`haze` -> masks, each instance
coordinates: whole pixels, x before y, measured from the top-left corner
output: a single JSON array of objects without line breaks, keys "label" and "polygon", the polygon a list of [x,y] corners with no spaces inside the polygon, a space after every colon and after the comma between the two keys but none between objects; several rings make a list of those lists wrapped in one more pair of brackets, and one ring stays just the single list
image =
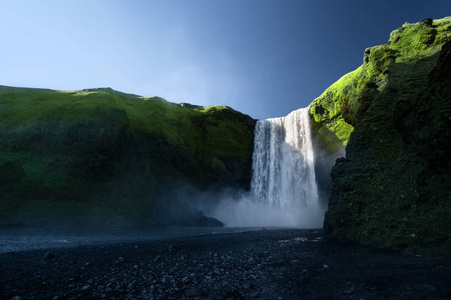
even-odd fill
[{"label": "haze", "polygon": [[404,1],[251,1],[152,1],[88,0],[68,1],[0,0],[0,33],[2,37],[0,80],[1,85],[71,90],[98,87],[108,87],[125,92],[146,96],[160,96],[172,102],[187,102],[200,105],[224,104],[259,119],[283,116],[296,109],[306,106],[332,83],[361,64],[365,48],[387,42],[390,31],[401,26],[405,22],[417,22],[427,18],[441,18],[451,10],[451,1]]}]

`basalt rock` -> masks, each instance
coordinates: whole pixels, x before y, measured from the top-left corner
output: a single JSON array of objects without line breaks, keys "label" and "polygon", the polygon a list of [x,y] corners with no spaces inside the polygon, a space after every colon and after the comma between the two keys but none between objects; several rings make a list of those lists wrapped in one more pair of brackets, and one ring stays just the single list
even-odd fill
[{"label": "basalt rock", "polygon": [[317,135],[321,135],[321,130],[331,132],[346,145],[346,157],[338,159],[332,170],[332,189],[324,224],[325,232],[341,238],[351,239],[384,247],[392,247],[414,251],[431,248],[438,251],[451,252],[451,151],[449,145],[451,134],[451,41],[451,17],[438,20],[427,20],[414,24],[407,24],[391,33],[389,42],[385,45],[374,47],[366,50],[363,66],[342,78],[311,104],[312,118],[318,128]]}]

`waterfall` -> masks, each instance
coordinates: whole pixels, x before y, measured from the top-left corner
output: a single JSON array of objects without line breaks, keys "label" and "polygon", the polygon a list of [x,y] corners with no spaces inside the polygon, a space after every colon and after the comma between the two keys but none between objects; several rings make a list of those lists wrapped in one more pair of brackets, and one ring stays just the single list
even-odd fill
[{"label": "waterfall", "polygon": [[309,117],[307,107],[292,112],[285,117],[257,121],[255,132],[253,159],[253,172],[250,193],[238,198],[223,196],[213,215],[228,226],[263,226],[286,227],[321,228],[324,216],[324,209],[319,203],[318,189],[315,174],[315,160],[311,134]]},{"label": "waterfall", "polygon": [[318,206],[318,190],[315,177],[314,162],[314,152],[311,137],[309,116],[307,107],[292,112],[285,117],[257,121],[255,132],[253,160],[253,172],[251,186],[251,192],[257,202],[286,209],[299,209]]}]

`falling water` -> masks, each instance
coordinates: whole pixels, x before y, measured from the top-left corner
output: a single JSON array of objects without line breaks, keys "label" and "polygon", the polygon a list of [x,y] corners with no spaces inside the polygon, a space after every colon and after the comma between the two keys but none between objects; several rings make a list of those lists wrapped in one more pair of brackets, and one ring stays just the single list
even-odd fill
[{"label": "falling water", "polygon": [[286,117],[263,120],[256,122],[253,159],[253,175],[251,185],[251,190],[256,202],[286,209],[300,209],[318,206],[318,190],[315,177],[313,148],[311,138],[309,117],[307,107],[292,112]]},{"label": "falling water", "polygon": [[314,152],[312,142],[308,109],[304,108],[294,111],[285,117],[257,121],[255,132],[253,163],[253,171],[250,195],[243,196],[239,201],[224,199],[219,205],[215,216],[229,226],[274,226],[312,228],[322,227],[324,209],[319,203],[318,189],[315,176]]}]

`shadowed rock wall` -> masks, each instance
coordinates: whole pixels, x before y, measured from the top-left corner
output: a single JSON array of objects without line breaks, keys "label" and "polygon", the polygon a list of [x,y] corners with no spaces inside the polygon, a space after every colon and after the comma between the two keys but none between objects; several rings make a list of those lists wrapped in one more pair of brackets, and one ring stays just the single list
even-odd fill
[{"label": "shadowed rock wall", "polygon": [[449,144],[451,133],[451,91],[450,87],[451,51],[451,17],[438,20],[428,19],[415,24],[407,24],[391,33],[388,44],[367,49],[364,56],[364,63],[359,69],[344,76],[309,106],[317,133],[325,146],[331,148],[346,144],[346,157],[339,158],[332,170],[332,190],[324,224],[325,231],[338,237],[351,239],[382,246],[413,249],[434,248],[440,251],[451,251],[451,154]]}]

